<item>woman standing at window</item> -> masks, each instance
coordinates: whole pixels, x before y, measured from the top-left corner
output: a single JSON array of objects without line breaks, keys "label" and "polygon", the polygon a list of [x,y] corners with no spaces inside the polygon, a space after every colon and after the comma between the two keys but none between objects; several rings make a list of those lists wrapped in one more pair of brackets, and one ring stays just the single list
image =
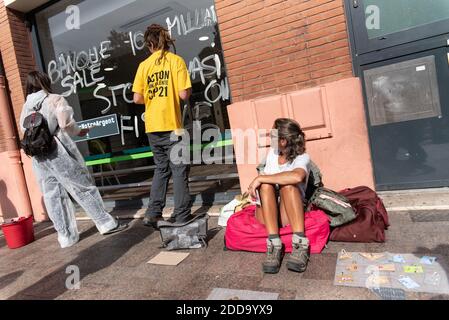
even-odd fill
[{"label": "woman standing at window", "polygon": [[55,150],[47,156],[32,157],[33,169],[41,189],[48,214],[58,234],[58,240],[62,248],[70,247],[78,242],[79,238],[74,209],[69,193],[78,202],[95,224],[100,233],[104,235],[118,232],[127,228],[128,224],[121,224],[106,211],[100,194],[92,179],[86,166],[84,160],[71,136],[84,136],[88,133],[88,129],[80,129],[73,118],[73,110],[62,96],[53,94],[51,90],[51,81],[47,75],[34,71],[29,74],[27,80],[27,98],[21,114],[20,121],[21,130],[25,132],[24,123],[25,119],[39,108],[41,113],[47,122],[50,133],[54,134],[54,140],[56,144]]}]

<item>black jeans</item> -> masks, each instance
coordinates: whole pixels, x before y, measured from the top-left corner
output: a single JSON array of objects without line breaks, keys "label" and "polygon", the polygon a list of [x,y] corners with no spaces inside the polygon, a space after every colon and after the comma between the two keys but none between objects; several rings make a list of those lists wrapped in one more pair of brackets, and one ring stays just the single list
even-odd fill
[{"label": "black jeans", "polygon": [[185,163],[176,163],[175,159],[171,159],[170,155],[174,146],[181,146],[181,138],[179,137],[178,141],[170,141],[171,132],[158,132],[154,133],[148,133],[149,142],[152,150],[156,167],[153,177],[150,198],[149,209],[146,216],[153,217],[157,217],[162,216],[162,212],[166,204],[166,199],[167,189],[170,177],[172,175],[173,181],[174,203],[175,207],[172,216],[178,222],[184,222],[190,217],[191,211],[191,199],[188,182],[188,176],[189,166]]}]

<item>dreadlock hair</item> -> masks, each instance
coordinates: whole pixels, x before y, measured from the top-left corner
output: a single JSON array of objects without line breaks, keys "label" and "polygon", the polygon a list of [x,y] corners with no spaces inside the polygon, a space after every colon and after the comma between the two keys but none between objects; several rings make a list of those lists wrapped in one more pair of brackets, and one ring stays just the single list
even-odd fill
[{"label": "dreadlock hair", "polygon": [[285,139],[287,143],[285,150],[286,157],[289,162],[293,161],[297,156],[304,154],[306,150],[305,145],[305,135],[300,126],[298,122],[294,120],[285,118],[279,118],[274,122],[274,127],[277,131],[278,139]]},{"label": "dreadlock hair", "polygon": [[160,64],[166,53],[170,48],[171,45],[174,49],[176,54],[175,40],[171,38],[170,34],[167,29],[157,24],[151,24],[147,29],[144,36],[145,41],[146,45],[150,48],[152,47],[154,51],[161,50],[161,54],[157,61],[157,64]]}]

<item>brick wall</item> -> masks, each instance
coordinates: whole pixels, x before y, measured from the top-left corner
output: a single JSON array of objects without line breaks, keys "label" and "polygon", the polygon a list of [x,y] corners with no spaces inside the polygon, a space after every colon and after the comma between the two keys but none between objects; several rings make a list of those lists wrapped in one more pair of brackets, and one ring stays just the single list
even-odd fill
[{"label": "brick wall", "polygon": [[[12,10],[6,9],[3,1],[0,1],[0,51],[2,56],[12,102],[14,115],[17,124],[18,122],[25,98],[24,90],[27,73],[36,69],[29,33],[25,25],[23,14]],[[4,151],[3,134],[0,127],[0,152]]]},{"label": "brick wall", "polygon": [[227,68],[234,102],[311,87],[352,76],[352,68],[346,22],[342,0],[215,0]]}]

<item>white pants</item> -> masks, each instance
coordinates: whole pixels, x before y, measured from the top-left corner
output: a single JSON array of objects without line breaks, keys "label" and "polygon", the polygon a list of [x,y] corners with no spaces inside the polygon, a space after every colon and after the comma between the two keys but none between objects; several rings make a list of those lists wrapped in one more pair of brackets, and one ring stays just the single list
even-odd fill
[{"label": "white pants", "polygon": [[75,199],[93,221],[101,235],[117,227],[118,221],[111,216],[105,209],[103,201],[99,192],[93,181],[87,168],[74,142],[64,133],[60,132],[58,136],[60,140],[56,139],[57,144],[57,148],[50,156],[43,159],[39,159],[33,158],[33,168],[39,182],[48,214],[58,234],[58,240],[62,248],[70,247],[79,241],[79,234],[76,222],[74,206],[69,196],[69,194]]}]

